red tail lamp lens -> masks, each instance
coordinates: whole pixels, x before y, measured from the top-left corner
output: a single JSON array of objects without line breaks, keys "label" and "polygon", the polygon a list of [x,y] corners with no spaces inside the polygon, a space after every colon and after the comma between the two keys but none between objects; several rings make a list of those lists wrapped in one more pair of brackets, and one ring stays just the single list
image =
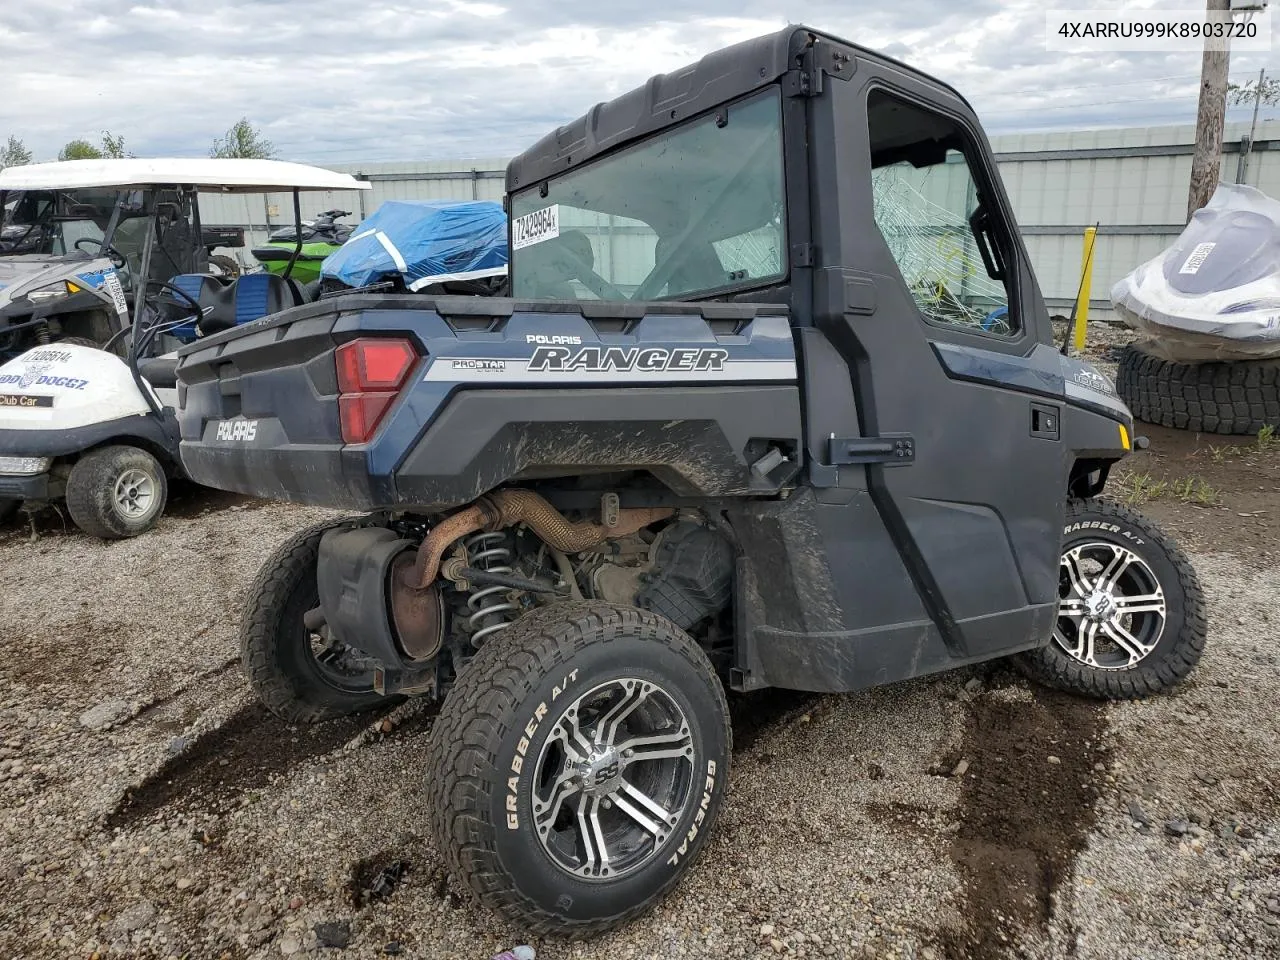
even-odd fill
[{"label": "red tail lamp lens", "polygon": [[354,444],[367,442],[373,435],[381,418],[396,397],[395,393],[375,393],[346,395],[339,397],[339,410],[343,439],[345,443]]},{"label": "red tail lamp lens", "polygon": [[342,345],[336,351],[339,389],[342,394],[389,390],[398,390],[417,355],[409,341],[396,339],[358,339]]},{"label": "red tail lamp lens", "polygon": [[350,444],[365,443],[373,436],[381,420],[397,396],[418,356],[410,341],[393,339],[358,339],[342,345],[336,351],[337,375],[340,393],[339,402],[340,425],[344,442]]}]

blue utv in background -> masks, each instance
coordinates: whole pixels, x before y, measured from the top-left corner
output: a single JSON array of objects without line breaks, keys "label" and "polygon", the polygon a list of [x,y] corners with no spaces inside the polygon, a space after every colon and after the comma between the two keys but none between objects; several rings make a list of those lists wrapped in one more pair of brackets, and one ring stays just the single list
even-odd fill
[{"label": "blue utv in background", "polygon": [[341,248],[328,256],[321,265],[321,289],[323,293],[381,285],[390,290],[431,294],[494,294],[504,292],[508,269],[507,218],[500,204],[490,202],[386,201],[362,223]]}]

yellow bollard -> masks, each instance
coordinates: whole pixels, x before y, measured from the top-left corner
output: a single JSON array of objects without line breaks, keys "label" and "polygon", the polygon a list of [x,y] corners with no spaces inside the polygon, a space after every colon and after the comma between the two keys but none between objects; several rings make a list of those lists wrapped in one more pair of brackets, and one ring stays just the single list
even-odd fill
[{"label": "yellow bollard", "polygon": [[1091,286],[1093,254],[1097,228],[1091,226],[1085,230],[1082,260],[1082,277],[1078,294],[1074,335],[1074,347],[1077,352],[1082,351],[1085,345]]}]

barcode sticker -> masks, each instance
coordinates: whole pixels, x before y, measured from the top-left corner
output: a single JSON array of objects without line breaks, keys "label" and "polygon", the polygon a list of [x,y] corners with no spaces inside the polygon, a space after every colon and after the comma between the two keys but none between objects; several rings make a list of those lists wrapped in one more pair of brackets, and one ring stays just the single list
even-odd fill
[{"label": "barcode sticker", "polygon": [[1196,274],[1209,255],[1216,246],[1216,242],[1204,242],[1197,245],[1181,267],[1179,274]]},{"label": "barcode sticker", "polygon": [[559,210],[558,204],[515,218],[512,222],[512,249],[517,250],[559,237]]}]

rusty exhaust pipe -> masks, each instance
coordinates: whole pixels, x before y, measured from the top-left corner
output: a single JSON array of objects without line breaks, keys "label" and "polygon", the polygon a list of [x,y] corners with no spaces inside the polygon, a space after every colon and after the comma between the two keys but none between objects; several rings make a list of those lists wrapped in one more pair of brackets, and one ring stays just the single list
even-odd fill
[{"label": "rusty exhaust pipe", "polygon": [[461,537],[481,530],[492,532],[523,523],[550,546],[564,553],[576,553],[598,545],[608,539],[630,535],[651,524],[674,515],[673,508],[635,508],[618,510],[616,523],[608,526],[587,520],[570,521],[545,499],[532,491],[520,489],[503,489],[482,497],[470,506],[452,515],[433,528],[422,542],[413,574],[419,589],[425,589],[438,575],[441,561],[448,548]]}]

